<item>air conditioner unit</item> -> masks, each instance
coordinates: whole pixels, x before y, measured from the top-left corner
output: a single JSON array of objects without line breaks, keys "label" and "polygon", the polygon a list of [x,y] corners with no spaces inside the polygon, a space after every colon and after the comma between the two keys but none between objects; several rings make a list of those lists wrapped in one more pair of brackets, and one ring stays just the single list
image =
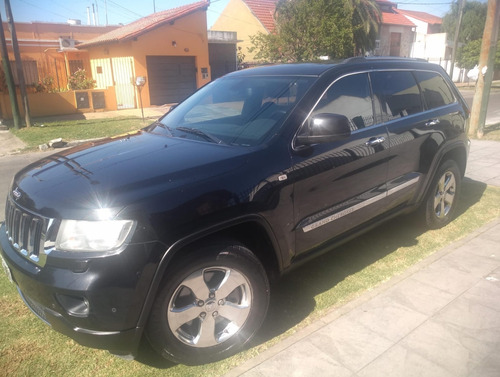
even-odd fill
[{"label": "air conditioner unit", "polygon": [[75,48],[75,40],[70,38],[59,37],[59,42],[60,50],[76,49]]}]

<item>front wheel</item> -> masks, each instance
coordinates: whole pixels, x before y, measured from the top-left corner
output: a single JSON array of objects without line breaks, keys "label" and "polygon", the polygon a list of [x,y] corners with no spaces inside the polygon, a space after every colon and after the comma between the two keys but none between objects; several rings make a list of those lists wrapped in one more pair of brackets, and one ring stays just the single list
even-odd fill
[{"label": "front wheel", "polygon": [[446,160],[439,168],[434,179],[425,203],[425,218],[427,226],[431,229],[437,229],[446,225],[454,218],[456,212],[457,204],[461,186],[461,175],[457,164],[452,160]]},{"label": "front wheel", "polygon": [[233,243],[224,243],[203,248],[193,253],[188,254],[167,270],[162,287],[153,306],[150,318],[146,330],[146,334],[154,349],[167,359],[186,364],[198,364],[216,361],[236,353],[249,341],[261,325],[266,315],[269,299],[269,285],[266,273],[259,261],[251,251],[241,245]]}]

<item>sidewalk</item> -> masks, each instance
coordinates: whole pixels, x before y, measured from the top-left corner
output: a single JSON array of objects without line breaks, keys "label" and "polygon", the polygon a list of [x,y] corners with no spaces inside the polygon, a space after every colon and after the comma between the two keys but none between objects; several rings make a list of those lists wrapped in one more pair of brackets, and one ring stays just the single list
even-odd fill
[{"label": "sidewalk", "polygon": [[[345,376],[390,377],[394,376],[457,377],[497,377],[500,372],[500,261],[500,217],[463,239],[452,244],[373,290],[366,293],[340,308],[333,309],[329,314],[250,360],[227,373],[224,377],[298,376],[302,377]],[[500,187],[500,142],[473,140],[466,177]]]},{"label": "sidewalk", "polygon": [[500,218],[459,241],[449,246],[416,265],[401,276],[395,277],[375,290],[365,294],[341,308],[335,310],[306,328],[229,372],[225,377],[304,376],[349,376],[390,377],[394,376],[457,377],[466,376],[497,377],[500,370],[500,246]]}]

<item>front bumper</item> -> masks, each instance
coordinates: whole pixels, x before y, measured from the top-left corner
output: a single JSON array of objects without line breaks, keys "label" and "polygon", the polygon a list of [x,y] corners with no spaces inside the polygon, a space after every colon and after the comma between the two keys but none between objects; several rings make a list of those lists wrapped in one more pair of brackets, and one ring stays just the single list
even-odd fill
[{"label": "front bumper", "polygon": [[153,260],[153,244],[141,244],[129,245],[121,253],[105,257],[80,259],[48,257],[45,266],[41,267],[31,262],[14,249],[7,238],[4,223],[0,228],[0,253],[24,302],[37,316],[57,331],[68,336],[84,346],[108,350],[117,354],[135,354],[141,339],[143,328],[139,325],[139,321],[156,266]]}]

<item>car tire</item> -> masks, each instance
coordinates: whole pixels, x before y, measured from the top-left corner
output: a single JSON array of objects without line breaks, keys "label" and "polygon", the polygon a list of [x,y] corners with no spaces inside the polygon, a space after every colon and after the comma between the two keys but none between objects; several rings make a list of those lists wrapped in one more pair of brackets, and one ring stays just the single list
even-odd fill
[{"label": "car tire", "polygon": [[242,245],[234,242],[225,242],[203,247],[181,258],[168,269],[157,297],[153,305],[146,329],[146,335],[153,348],[166,359],[179,363],[194,365],[217,361],[237,353],[253,336],[260,327],[266,315],[269,302],[269,283],[266,272],[257,258],[251,251]]},{"label": "car tire", "polygon": [[425,217],[426,225],[431,229],[438,229],[448,224],[455,217],[461,186],[461,175],[457,164],[452,160],[446,160],[439,168],[435,176],[426,199],[425,206]]}]

